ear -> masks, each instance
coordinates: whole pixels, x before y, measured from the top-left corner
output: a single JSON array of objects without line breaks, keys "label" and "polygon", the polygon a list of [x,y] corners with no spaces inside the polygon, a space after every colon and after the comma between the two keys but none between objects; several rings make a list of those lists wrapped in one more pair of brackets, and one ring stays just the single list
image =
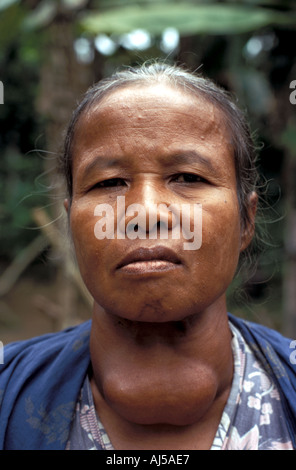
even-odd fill
[{"label": "ear", "polygon": [[244,229],[242,233],[241,239],[241,243],[240,252],[244,251],[249,245],[251,242],[254,235],[255,229],[255,220],[257,209],[258,197],[257,193],[253,191],[249,196],[248,199],[248,216],[249,220],[247,225]]},{"label": "ear", "polygon": [[65,199],[63,204],[66,211],[68,214],[69,206],[69,200],[67,199]]}]

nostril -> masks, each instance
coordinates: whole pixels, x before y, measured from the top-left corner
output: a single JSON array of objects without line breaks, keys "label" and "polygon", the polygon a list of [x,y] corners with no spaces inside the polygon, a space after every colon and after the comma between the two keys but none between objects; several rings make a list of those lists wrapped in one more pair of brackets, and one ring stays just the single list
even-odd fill
[{"label": "nostril", "polygon": [[169,239],[169,232],[170,230],[167,221],[162,220],[158,220],[155,224],[150,224],[149,226],[149,230],[147,226],[147,231],[149,235],[149,238],[154,239]]},{"label": "nostril", "polygon": [[157,229],[160,230],[165,228],[166,229],[168,225],[167,223],[162,220],[159,220],[157,223]]},{"label": "nostril", "polygon": [[127,226],[127,232],[130,233],[138,233],[140,229],[139,230],[139,226],[138,223],[132,223],[130,222]]}]

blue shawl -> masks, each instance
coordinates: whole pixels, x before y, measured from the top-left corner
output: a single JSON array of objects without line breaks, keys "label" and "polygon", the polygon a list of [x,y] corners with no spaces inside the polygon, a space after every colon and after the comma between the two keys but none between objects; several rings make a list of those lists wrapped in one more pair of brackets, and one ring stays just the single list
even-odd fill
[{"label": "blue shawl", "polygon": [[[61,450],[65,449],[69,434],[71,422],[75,409],[75,405],[90,364],[89,341],[91,320],[78,326],[56,333],[44,335],[30,340],[13,343],[4,348],[4,364],[0,364],[0,449],[15,450]],[[229,315],[230,321],[239,329],[249,345],[273,375],[280,392],[288,427],[293,445],[296,450],[296,366],[291,363],[291,341],[275,331],[259,325]]]}]

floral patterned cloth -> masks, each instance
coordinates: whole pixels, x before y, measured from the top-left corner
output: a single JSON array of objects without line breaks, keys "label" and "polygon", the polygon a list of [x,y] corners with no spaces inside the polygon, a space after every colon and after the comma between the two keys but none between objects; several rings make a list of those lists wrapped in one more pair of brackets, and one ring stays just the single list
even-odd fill
[{"label": "floral patterned cloth", "polygon": [[[230,327],[233,334],[232,345],[234,360],[234,376],[231,391],[212,445],[211,450],[293,450],[285,420],[279,393],[272,378],[258,361],[238,330],[230,322]],[[112,444],[96,412],[88,379],[86,379],[76,406],[76,411],[67,445],[67,450],[113,450]]]},{"label": "floral patterned cloth", "polygon": [[234,376],[231,391],[220,422],[211,450],[293,450],[285,420],[281,402],[279,392],[272,378],[264,369],[237,329],[230,324],[233,335],[232,346],[234,361]]}]

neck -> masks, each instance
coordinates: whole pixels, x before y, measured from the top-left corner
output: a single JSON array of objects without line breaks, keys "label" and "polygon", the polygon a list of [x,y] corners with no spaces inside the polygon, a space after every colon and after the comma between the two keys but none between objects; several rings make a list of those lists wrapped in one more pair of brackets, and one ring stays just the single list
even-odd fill
[{"label": "neck", "polygon": [[185,428],[191,427],[211,416],[215,410],[217,425],[228,396],[232,380],[233,364],[231,346],[231,333],[229,329],[225,302],[220,298],[217,307],[179,322],[157,323],[132,322],[108,314],[96,305],[94,311],[91,339],[91,357],[93,370],[92,387],[96,407],[101,419],[104,415],[108,421],[119,424],[126,422],[130,426],[143,427],[150,431],[158,426]]}]

